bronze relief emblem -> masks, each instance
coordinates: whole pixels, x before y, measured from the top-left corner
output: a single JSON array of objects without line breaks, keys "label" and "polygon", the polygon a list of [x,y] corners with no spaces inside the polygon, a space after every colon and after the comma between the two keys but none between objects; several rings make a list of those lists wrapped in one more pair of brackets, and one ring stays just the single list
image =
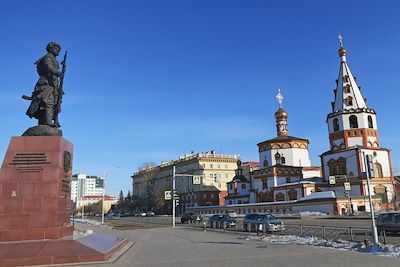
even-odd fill
[{"label": "bronze relief emblem", "polygon": [[64,151],[64,169],[67,174],[71,169],[71,155],[68,151]]}]

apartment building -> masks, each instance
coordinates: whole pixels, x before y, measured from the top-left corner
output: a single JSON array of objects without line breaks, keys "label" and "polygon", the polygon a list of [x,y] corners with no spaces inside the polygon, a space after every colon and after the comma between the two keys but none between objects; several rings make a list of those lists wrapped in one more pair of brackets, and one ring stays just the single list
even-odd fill
[{"label": "apartment building", "polygon": [[[154,210],[164,214],[170,213],[172,208],[171,201],[164,201],[164,192],[172,189],[173,166],[175,167],[176,179],[176,189],[180,199],[178,209],[178,213],[184,212],[187,207],[191,207],[211,205],[223,205],[225,197],[227,194],[227,182],[231,181],[235,174],[237,167],[238,155],[228,154],[218,154],[214,151],[193,153],[182,155],[176,160],[166,161],[157,166],[150,166],[142,169],[131,176],[132,180],[132,196],[136,201],[138,210]],[[194,182],[192,175],[200,176],[200,179]],[[182,175],[187,173],[189,176]]]}]

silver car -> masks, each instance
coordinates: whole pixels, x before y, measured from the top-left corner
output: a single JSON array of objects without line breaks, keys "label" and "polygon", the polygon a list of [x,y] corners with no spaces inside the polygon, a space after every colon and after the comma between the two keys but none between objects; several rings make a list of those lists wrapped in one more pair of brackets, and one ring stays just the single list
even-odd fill
[{"label": "silver car", "polygon": [[252,214],[248,214],[245,216],[243,221],[244,225],[244,230],[247,231],[253,229],[257,229],[256,226],[257,228],[261,224],[264,229],[265,226],[266,230],[266,231],[270,232],[281,231],[285,229],[284,227],[284,223],[271,214],[261,214],[256,213]]},{"label": "silver car", "polygon": [[379,230],[383,230],[383,229],[388,232],[400,232],[400,211],[396,211],[398,212],[390,212],[382,213],[378,216],[377,223],[377,227]]}]

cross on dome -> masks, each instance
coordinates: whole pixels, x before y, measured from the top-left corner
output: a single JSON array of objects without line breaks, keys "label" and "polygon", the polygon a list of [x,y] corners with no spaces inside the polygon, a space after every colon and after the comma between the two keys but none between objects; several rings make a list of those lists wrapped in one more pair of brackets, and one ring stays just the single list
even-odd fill
[{"label": "cross on dome", "polygon": [[278,89],[278,95],[277,93],[276,98],[279,104],[279,107],[282,108],[282,103],[284,98],[280,91],[280,89]]},{"label": "cross on dome", "polygon": [[343,47],[343,38],[341,33],[339,33],[338,37],[340,45],[340,47]]}]

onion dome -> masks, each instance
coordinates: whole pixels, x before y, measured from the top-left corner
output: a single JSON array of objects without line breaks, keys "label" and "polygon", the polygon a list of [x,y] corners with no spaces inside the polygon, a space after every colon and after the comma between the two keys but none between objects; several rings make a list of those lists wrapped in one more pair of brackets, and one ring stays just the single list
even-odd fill
[{"label": "onion dome", "polygon": [[242,170],[243,172],[241,165],[242,163],[239,159],[237,162],[238,169],[237,167],[236,174],[232,180],[232,181],[241,182],[248,182],[248,179],[243,175]]},{"label": "onion dome", "polygon": [[287,112],[286,112],[281,106],[275,114],[275,117],[277,121],[283,120],[287,120],[288,116]]}]

